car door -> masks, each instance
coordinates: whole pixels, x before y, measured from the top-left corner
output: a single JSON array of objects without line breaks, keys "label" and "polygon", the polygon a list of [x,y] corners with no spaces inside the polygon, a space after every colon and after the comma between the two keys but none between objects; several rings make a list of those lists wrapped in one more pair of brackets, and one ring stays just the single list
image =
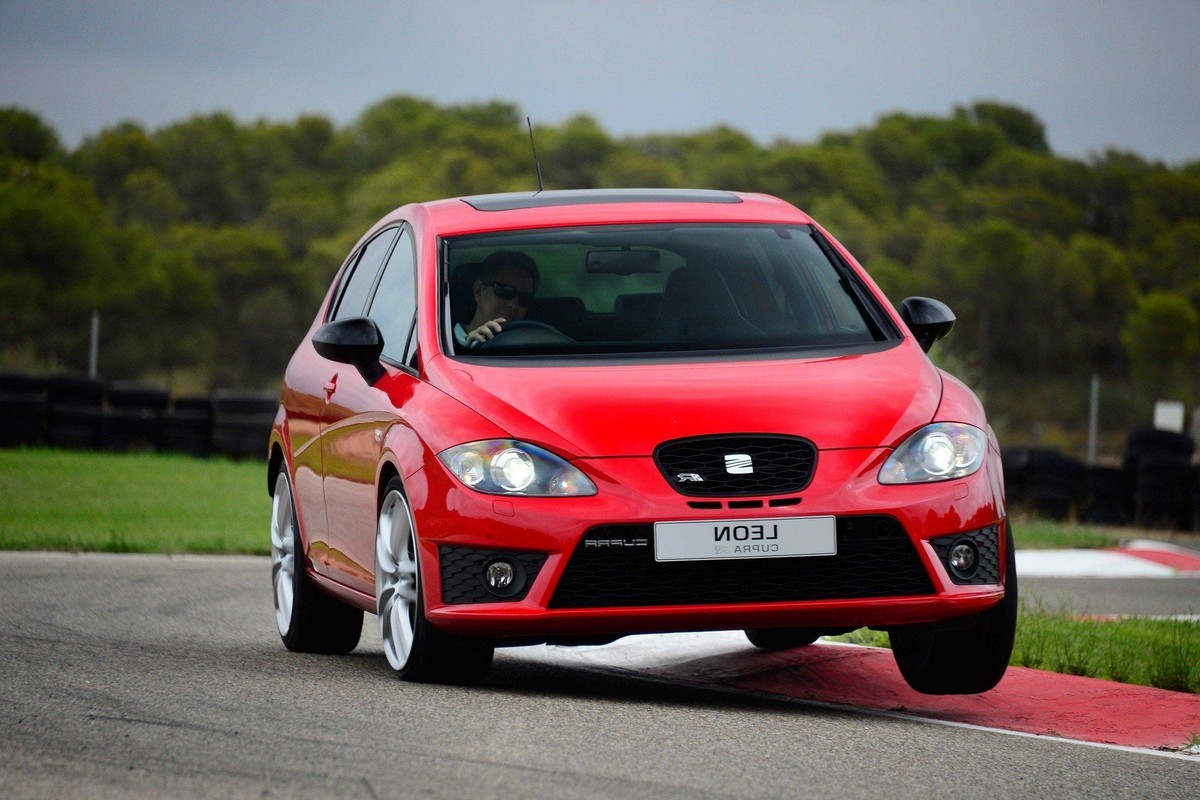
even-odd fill
[{"label": "car door", "polygon": [[[344,417],[350,410],[339,408],[331,411],[331,406],[354,402],[348,390],[338,394],[337,388],[350,375],[358,376],[353,367],[325,359],[313,351],[307,372],[313,382],[312,393],[319,404],[316,441],[306,448],[304,474],[315,470],[316,478],[301,480],[299,467],[296,484],[297,502],[300,506],[305,520],[309,557],[316,571],[345,583],[348,565],[336,542],[336,531],[331,529],[330,520],[336,520],[339,512],[329,510],[325,479],[329,463],[325,456],[324,439],[331,421]],[[382,267],[386,260],[399,233],[399,228],[388,228],[375,235],[349,259],[325,320],[329,322],[362,315]]]},{"label": "car door", "polygon": [[415,261],[411,232],[402,229],[363,312],[374,320],[384,337],[383,360],[389,364],[388,375],[370,386],[354,367],[340,367],[323,416],[322,448],[325,499],[328,517],[329,541],[334,557],[332,562],[340,572],[338,579],[359,590],[370,593],[374,591],[374,543],[377,497],[376,478],[383,440],[388,427],[395,422],[406,397],[411,396],[417,378],[405,365],[415,311]]}]

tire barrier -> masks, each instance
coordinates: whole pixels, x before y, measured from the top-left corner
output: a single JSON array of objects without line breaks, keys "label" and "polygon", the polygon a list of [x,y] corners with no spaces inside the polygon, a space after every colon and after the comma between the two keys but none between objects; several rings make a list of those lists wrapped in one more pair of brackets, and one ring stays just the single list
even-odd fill
[{"label": "tire barrier", "polygon": [[1191,459],[1195,449],[1195,442],[1185,434],[1145,427],[1133,429],[1127,438],[1123,465],[1132,482],[1132,515],[1134,523],[1141,526],[1191,528],[1195,525],[1196,487]]},{"label": "tire barrier", "polygon": [[1130,431],[1126,441],[1123,466],[1126,471],[1137,474],[1142,458],[1168,456],[1188,460],[1192,457],[1196,444],[1189,435],[1148,427],[1139,427]]},{"label": "tire barrier", "polygon": [[44,378],[15,373],[0,373],[0,447],[34,446],[45,441],[46,416],[46,382]]},{"label": "tire barrier", "polygon": [[279,405],[278,394],[271,392],[251,392],[235,390],[217,390],[212,397],[213,422],[212,439],[214,452],[234,458],[265,458],[270,431]]},{"label": "tire barrier", "polygon": [[1174,455],[1147,455],[1139,462],[1134,488],[1134,523],[1140,527],[1191,529],[1193,524],[1194,502],[1194,473],[1190,461]]},{"label": "tire barrier", "polygon": [[204,457],[212,455],[212,439],[213,421],[212,400],[207,397],[183,397],[175,400],[173,407],[164,414],[160,422],[159,433],[159,449],[165,452],[174,452]]},{"label": "tire barrier", "polygon": [[98,449],[101,442],[104,388],[100,381],[76,375],[55,375],[47,378],[47,441],[52,445],[67,449]]},{"label": "tire barrier", "polygon": [[49,445],[61,449],[175,452],[198,456],[221,455],[233,458],[263,459],[278,405],[277,393],[239,390],[220,390],[207,397],[181,397],[171,401],[168,390],[132,382],[115,382],[110,385],[83,376],[67,374],[44,377],[12,372],[0,372],[0,447]]},{"label": "tire barrier", "polygon": [[1007,498],[1011,501],[1028,506],[1039,515],[1060,521],[1069,517],[1082,484],[1085,468],[1082,462],[1068,457],[1056,450],[1045,448],[1013,448],[1003,452],[1002,459]]},{"label": "tire barrier", "polygon": [[1192,526],[1191,528],[1193,532],[1200,533],[1200,465],[1193,467],[1192,492],[1193,503],[1192,512]]},{"label": "tire barrier", "polygon": [[1024,506],[1035,513],[1056,520],[1066,520],[1073,514],[1081,522],[1116,526],[1127,525],[1200,531],[1200,467],[1192,462],[1195,444],[1188,435],[1146,427],[1133,429],[1128,435],[1122,467],[1088,467],[1056,450],[1041,448],[1011,448],[1004,451],[1002,458],[1008,502],[1012,505]]},{"label": "tire barrier", "polygon": [[130,383],[114,383],[107,392],[108,407],[102,415],[101,438],[103,449],[113,451],[154,450],[158,445],[161,419],[168,405],[169,395],[166,390]]},{"label": "tire barrier", "polygon": [[1123,469],[1115,467],[1088,467],[1084,473],[1077,508],[1079,521],[1094,524],[1116,526],[1128,525],[1131,521],[1132,486],[1128,474]]}]

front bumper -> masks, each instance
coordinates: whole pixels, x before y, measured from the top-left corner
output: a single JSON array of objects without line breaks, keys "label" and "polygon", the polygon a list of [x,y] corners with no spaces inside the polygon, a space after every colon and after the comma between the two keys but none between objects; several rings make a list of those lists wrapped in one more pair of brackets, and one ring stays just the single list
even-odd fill
[{"label": "front bumper", "polygon": [[[576,498],[497,497],[467,491],[435,463],[407,481],[419,533],[427,615],[440,630],[497,641],[695,630],[784,627],[843,628],[882,627],[938,621],[988,610],[1003,597],[1005,530],[1002,501],[987,466],[962,481],[884,487],[875,479],[887,449],[824,450],[812,482],[803,492],[785,496],[702,500],[678,494],[665,482],[650,458],[594,459],[575,463],[597,483],[597,496]],[[809,515],[837,517],[838,556],[660,563],[653,560],[653,522],[696,520],[761,519]],[[997,581],[965,584],[951,577],[934,541],[963,533],[994,539]],[[529,574],[528,585],[511,598],[490,598],[477,567],[499,553],[518,559]],[[608,548],[587,547],[597,540],[623,544]]]}]

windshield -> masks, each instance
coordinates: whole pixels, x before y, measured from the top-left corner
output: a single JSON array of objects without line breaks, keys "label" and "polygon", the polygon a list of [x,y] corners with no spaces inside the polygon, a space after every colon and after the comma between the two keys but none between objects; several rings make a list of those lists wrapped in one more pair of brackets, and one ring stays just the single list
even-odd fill
[{"label": "windshield", "polygon": [[[443,253],[448,276],[448,330],[453,327],[453,352],[475,356],[631,354],[859,346],[895,338],[897,333],[868,290],[816,230],[806,226],[692,224],[555,228],[460,237],[447,240]],[[484,343],[466,341],[471,330],[495,318],[503,318],[499,333]]]}]

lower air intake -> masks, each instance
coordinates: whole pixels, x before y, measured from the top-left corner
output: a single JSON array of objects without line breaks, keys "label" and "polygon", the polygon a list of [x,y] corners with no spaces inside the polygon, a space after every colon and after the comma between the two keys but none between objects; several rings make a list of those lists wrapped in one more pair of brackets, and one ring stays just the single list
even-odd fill
[{"label": "lower air intake", "polygon": [[[833,556],[707,561],[655,562],[652,525],[600,526],[589,531],[577,547],[550,602],[550,608],[587,608],[775,602],[927,595],[935,590],[907,534],[895,518],[884,516],[841,517],[837,521],[837,554]],[[649,546],[596,547],[588,541],[649,541]]]}]

